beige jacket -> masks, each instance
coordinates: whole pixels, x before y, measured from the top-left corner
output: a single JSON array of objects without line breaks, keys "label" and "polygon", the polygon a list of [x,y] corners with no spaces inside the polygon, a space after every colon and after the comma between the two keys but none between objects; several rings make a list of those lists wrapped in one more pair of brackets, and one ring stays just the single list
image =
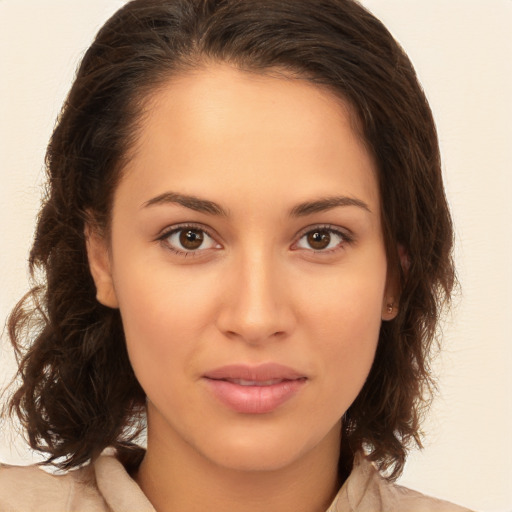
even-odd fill
[{"label": "beige jacket", "polygon": [[[87,466],[62,476],[53,476],[34,466],[21,467],[0,465],[0,512],[155,512],[154,508],[133,479],[127,473],[119,461],[113,455],[104,454],[91,466]],[[389,483],[381,477],[370,463],[362,459],[357,464],[326,512],[470,512],[466,509],[443,501],[428,497],[414,491]]]}]

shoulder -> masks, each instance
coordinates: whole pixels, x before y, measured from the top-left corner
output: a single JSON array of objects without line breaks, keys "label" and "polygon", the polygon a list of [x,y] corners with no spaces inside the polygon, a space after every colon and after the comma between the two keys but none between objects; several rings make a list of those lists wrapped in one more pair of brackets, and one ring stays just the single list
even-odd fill
[{"label": "shoulder", "polygon": [[10,466],[0,464],[0,512],[105,512],[135,510],[139,512],[156,512],[135,481],[131,477],[118,459],[113,449],[106,449],[94,462],[60,476],[52,475],[35,466]]},{"label": "shoulder", "polygon": [[328,512],[338,512],[348,510],[352,512],[471,512],[470,510],[446,501],[431,497],[391,482],[382,477],[372,464],[362,457],[358,457],[352,473],[346,481]]},{"label": "shoulder", "polygon": [[379,476],[380,480],[378,484],[382,494],[385,498],[387,502],[395,506],[391,509],[397,512],[408,512],[412,511],[423,512],[472,512],[468,509],[444,500],[425,495],[416,491],[402,486],[387,482],[386,480]]},{"label": "shoulder", "polygon": [[0,512],[32,511],[37,512],[86,510],[92,512],[101,512],[109,510],[96,487],[93,474],[86,467],[60,476],[52,475],[35,466],[12,466],[0,464]]}]

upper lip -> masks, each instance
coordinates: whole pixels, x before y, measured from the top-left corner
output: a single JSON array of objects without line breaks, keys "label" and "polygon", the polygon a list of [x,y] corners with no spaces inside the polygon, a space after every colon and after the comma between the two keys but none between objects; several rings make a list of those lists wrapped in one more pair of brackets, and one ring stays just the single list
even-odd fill
[{"label": "upper lip", "polygon": [[206,372],[203,377],[216,380],[225,380],[240,379],[248,381],[263,382],[274,380],[293,380],[306,378],[306,376],[290,367],[276,363],[265,363],[260,365],[233,364],[220,367]]}]

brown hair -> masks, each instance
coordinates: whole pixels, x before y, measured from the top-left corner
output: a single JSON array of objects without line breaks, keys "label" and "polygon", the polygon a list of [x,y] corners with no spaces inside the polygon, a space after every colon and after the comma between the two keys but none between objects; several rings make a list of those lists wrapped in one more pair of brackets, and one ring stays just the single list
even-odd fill
[{"label": "brown hair", "polygon": [[[349,469],[354,452],[362,450],[394,479],[401,472],[410,443],[421,445],[419,429],[422,412],[431,395],[430,356],[441,306],[448,300],[455,279],[452,261],[452,226],[443,188],[437,137],[432,115],[410,61],[384,26],[354,0],[133,0],[117,12],[100,31],[84,57],[53,134],[47,151],[48,191],[38,221],[30,262],[32,277],[42,272],[45,278],[14,309],[7,326],[19,358],[19,373],[22,383],[10,402],[10,410],[20,417],[32,448],[48,453],[47,461],[69,469],[97,456],[107,446],[115,446],[123,457],[132,453],[133,432],[143,427],[144,393],[136,379],[128,360],[119,310],[108,309],[97,302],[85,250],[84,226],[91,213],[97,224],[107,230],[114,189],[137,134],[137,124],[149,94],[175,74],[210,61],[227,62],[242,69],[263,73],[278,69],[328,87],[351,104],[357,114],[364,139],[377,164],[382,206],[381,215],[390,270],[400,279],[399,315],[391,322],[383,322],[374,364],[362,390],[344,416],[341,465]],[[399,246],[408,256],[400,263]]]}]

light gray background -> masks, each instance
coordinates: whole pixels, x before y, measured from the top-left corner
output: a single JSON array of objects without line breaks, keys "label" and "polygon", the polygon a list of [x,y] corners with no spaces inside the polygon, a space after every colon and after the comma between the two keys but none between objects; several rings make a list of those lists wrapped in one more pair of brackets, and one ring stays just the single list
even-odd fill
[{"label": "light gray background", "polygon": [[[463,291],[444,327],[445,352],[435,365],[440,375],[440,393],[426,426],[426,450],[411,454],[401,484],[486,512],[512,511],[512,370],[512,264],[512,121],[512,69],[512,0],[363,0],[363,4],[379,16],[410,54],[429,98],[438,123],[447,189],[457,229],[456,257]],[[125,2],[118,0],[0,0],[0,323],[4,321],[15,302],[27,289],[26,261],[41,193],[43,154],[57,114],[71,82],[77,62],[102,22]],[[6,425],[1,425],[0,460],[13,463],[33,461],[30,453]],[[14,372],[13,357],[4,335],[0,353],[0,383]]]}]

